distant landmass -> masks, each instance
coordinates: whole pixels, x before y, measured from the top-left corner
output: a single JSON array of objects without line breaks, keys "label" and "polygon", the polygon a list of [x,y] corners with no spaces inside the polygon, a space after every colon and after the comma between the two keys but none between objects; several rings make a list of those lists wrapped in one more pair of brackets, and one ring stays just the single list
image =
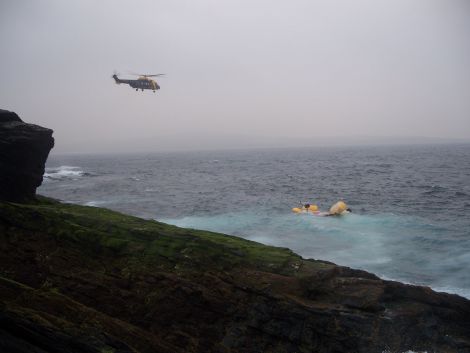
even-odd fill
[{"label": "distant landmass", "polygon": [[57,138],[61,146],[54,153],[124,153],[170,151],[245,149],[268,148],[286,148],[350,146],[397,145],[453,144],[461,144],[470,143],[470,139],[462,139],[418,136],[324,136],[301,137],[297,138],[281,136],[269,136],[242,134],[215,134],[201,136],[197,134],[191,135],[157,135],[150,137],[135,139],[113,139],[109,137],[105,137],[99,142],[85,144],[81,141],[74,142],[68,141],[60,141],[60,137]]}]

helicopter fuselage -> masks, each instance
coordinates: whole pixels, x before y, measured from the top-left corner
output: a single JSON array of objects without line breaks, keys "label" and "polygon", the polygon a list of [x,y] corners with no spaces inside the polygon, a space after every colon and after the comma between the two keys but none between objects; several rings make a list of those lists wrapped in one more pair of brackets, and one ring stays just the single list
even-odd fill
[{"label": "helicopter fuselage", "polygon": [[160,87],[155,80],[150,79],[142,76],[135,80],[123,79],[119,79],[116,74],[112,76],[117,84],[127,84],[133,88],[137,90],[142,90],[142,91],[146,89],[155,91],[160,89]]}]

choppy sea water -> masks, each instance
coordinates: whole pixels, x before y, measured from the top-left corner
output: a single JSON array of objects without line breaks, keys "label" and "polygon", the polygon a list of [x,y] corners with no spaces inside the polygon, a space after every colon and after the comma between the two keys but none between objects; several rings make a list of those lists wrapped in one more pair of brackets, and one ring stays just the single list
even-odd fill
[{"label": "choppy sea water", "polygon": [[[429,286],[436,290],[454,293],[470,298],[470,145],[438,145],[432,146],[358,147],[208,152],[189,152],[122,155],[51,155],[48,160],[44,183],[38,190],[41,194],[78,204],[105,207],[142,217],[155,219],[179,226],[223,232],[272,245],[288,247],[304,257],[328,260],[338,264],[367,270],[387,279]],[[344,199],[354,212],[343,217],[318,217],[290,212],[301,201],[318,204],[325,211],[339,199]]]}]

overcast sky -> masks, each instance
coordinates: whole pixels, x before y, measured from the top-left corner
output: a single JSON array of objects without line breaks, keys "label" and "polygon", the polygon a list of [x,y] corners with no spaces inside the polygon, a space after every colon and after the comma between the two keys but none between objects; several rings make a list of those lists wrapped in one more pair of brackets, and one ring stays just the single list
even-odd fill
[{"label": "overcast sky", "polygon": [[[320,141],[339,142],[367,138],[378,141],[392,137],[399,141],[414,137],[470,140],[470,1],[466,0],[211,0],[125,1],[1,0],[0,5],[0,108],[16,111],[23,120],[52,128],[56,139],[55,152],[96,152],[265,146],[303,145]],[[136,92],[127,85],[116,85],[110,76],[114,72],[166,73],[166,77],[158,79],[161,91]]]}]

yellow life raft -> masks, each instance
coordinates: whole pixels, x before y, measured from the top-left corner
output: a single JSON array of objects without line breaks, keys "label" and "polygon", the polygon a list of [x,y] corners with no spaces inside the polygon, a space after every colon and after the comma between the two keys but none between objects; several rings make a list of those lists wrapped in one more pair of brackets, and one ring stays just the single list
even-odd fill
[{"label": "yellow life raft", "polygon": [[337,215],[341,214],[345,211],[347,210],[347,206],[345,202],[341,201],[339,201],[330,207],[329,213],[332,215]]},{"label": "yellow life raft", "polygon": [[311,204],[308,208],[304,207],[298,207],[292,208],[292,211],[295,213],[315,212],[318,211],[318,206],[316,205]]}]

